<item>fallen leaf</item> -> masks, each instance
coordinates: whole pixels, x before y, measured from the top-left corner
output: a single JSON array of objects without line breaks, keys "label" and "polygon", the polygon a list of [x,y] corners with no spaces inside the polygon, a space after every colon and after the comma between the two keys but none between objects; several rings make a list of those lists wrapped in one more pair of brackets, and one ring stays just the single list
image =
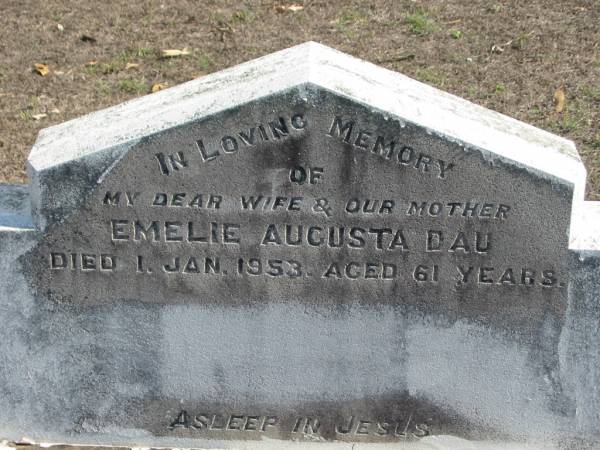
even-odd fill
[{"label": "fallen leaf", "polygon": [[93,66],[98,64],[98,60],[91,60],[89,61],[84,65],[89,66]]},{"label": "fallen leaf", "polygon": [[43,76],[47,76],[50,72],[49,66],[45,64],[37,63],[35,63],[34,66],[35,70],[39,75]]},{"label": "fallen leaf", "polygon": [[304,9],[304,6],[297,4],[291,4],[289,5],[281,5],[275,6],[275,10],[280,13],[289,12],[296,12],[300,11]]},{"label": "fallen leaf", "polygon": [[151,88],[151,92],[154,93],[166,88],[168,84],[164,83],[155,83],[157,84],[153,84]]},{"label": "fallen leaf", "polygon": [[500,54],[504,52],[504,48],[502,45],[498,45],[494,44],[493,46],[492,44],[491,51],[493,53]]},{"label": "fallen leaf", "polygon": [[137,69],[139,66],[140,65],[136,63],[132,63],[128,62],[125,67],[125,70],[133,69]]},{"label": "fallen leaf", "polygon": [[563,111],[565,107],[566,97],[564,87],[560,86],[554,93],[555,111],[558,113],[564,112]]},{"label": "fallen leaf", "polygon": [[80,38],[81,41],[86,42],[92,43],[96,43],[96,38],[95,38],[91,36],[83,34]]},{"label": "fallen leaf", "polygon": [[162,50],[162,57],[165,58],[176,57],[188,55],[190,54],[190,51],[186,48],[182,49],[170,49]]},{"label": "fallen leaf", "polygon": [[39,114],[33,114],[31,117],[35,120],[39,120],[44,118],[48,116],[47,115],[46,113],[41,113]]},{"label": "fallen leaf", "polygon": [[64,30],[64,26],[62,24],[58,23],[57,25],[57,29],[61,32],[65,31]]}]

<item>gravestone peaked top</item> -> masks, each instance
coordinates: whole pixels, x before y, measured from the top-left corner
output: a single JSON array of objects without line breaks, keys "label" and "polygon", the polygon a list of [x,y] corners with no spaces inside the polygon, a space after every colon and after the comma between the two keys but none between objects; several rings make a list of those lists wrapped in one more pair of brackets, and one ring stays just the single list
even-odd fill
[{"label": "gravestone peaked top", "polygon": [[[156,94],[127,102],[41,131],[28,159],[28,167],[35,220],[43,229],[49,221],[61,219],[79,205],[91,187],[99,183],[124,155],[143,139],[169,129],[204,120],[209,117],[254,101],[294,90],[306,93],[306,102],[312,91],[326,91],[388,115],[384,118],[415,124],[436,135],[477,152],[490,164],[508,162],[541,178],[555,178],[558,184],[572,185],[581,197],[586,173],[572,142],[471,103],[399,74],[382,68],[314,42],[308,42],[163,91]],[[438,178],[445,178],[448,167],[432,161],[426,168]],[[51,193],[57,179],[66,193]],[[359,123],[349,139],[357,137]]]},{"label": "gravestone peaked top", "polygon": [[[14,440],[23,436],[40,440],[150,446],[252,448],[270,439],[302,441],[408,442],[446,433],[469,439],[569,441],[594,428],[594,403],[583,398],[585,364],[570,355],[588,336],[577,332],[573,301],[569,301],[569,236],[572,208],[587,217],[596,217],[583,199],[586,172],[572,143],[402,76],[315,43],[308,43],[41,131],[29,158],[29,186],[0,186],[0,318],[11,326],[0,329],[0,434]],[[14,377],[15,366],[27,376]]]}]

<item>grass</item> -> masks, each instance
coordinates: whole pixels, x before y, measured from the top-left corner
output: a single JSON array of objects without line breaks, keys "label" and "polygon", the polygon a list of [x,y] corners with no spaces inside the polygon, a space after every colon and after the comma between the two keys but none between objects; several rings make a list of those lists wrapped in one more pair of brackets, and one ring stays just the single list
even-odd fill
[{"label": "grass", "polygon": [[600,148],[600,132],[598,132],[594,137],[592,140],[591,145],[594,149],[599,150]]},{"label": "grass", "polygon": [[528,32],[530,33],[522,33],[512,40],[511,44],[511,48],[518,50],[522,50],[530,39],[533,34],[533,32]]},{"label": "grass", "polygon": [[129,93],[141,94],[142,93],[148,93],[149,89],[149,85],[147,83],[133,79],[124,79],[119,82],[119,88],[123,91]]},{"label": "grass", "polygon": [[253,13],[249,10],[243,9],[245,10],[238,10],[233,12],[231,16],[231,21],[238,24],[252,21],[253,17],[254,17]]},{"label": "grass", "polygon": [[461,38],[462,36],[462,32],[459,30],[452,30],[451,29],[450,34],[453,39],[457,39],[457,40]]},{"label": "grass", "polygon": [[578,133],[586,125],[585,120],[585,113],[581,107],[580,103],[576,101],[567,102],[567,106],[565,110],[560,116],[557,122],[557,126],[560,132],[565,133]]},{"label": "grass", "polygon": [[141,47],[133,49],[128,49],[121,52],[117,58],[106,62],[100,62],[96,64],[89,64],[85,66],[84,70],[86,74],[94,76],[107,75],[120,72],[125,68],[126,64],[136,60],[145,58],[156,57],[156,52],[154,49],[146,47]]},{"label": "grass", "polygon": [[153,49],[145,47],[141,47],[139,48],[138,48],[136,53],[138,58],[143,58],[155,55],[155,53]]},{"label": "grass", "polygon": [[19,113],[19,118],[23,121],[28,122],[26,121],[30,121],[33,119],[33,115],[32,111],[26,110],[21,110]]},{"label": "grass", "polygon": [[417,79],[423,82],[434,85],[437,87],[443,86],[445,82],[445,78],[435,70],[430,68],[422,68],[417,70],[416,75]]},{"label": "grass", "polygon": [[534,115],[538,115],[542,114],[542,109],[537,105],[535,105],[531,107],[531,113]]},{"label": "grass", "polygon": [[39,101],[38,97],[34,96],[29,96],[26,104],[19,112],[19,118],[23,121],[27,122],[33,120],[33,116],[35,111],[39,106]]},{"label": "grass", "polygon": [[119,58],[120,62],[126,63],[139,58],[140,59],[151,57],[155,57],[156,53],[153,49],[145,47],[140,47],[138,48],[128,49],[120,53]]},{"label": "grass", "polygon": [[337,20],[338,25],[345,26],[353,24],[361,23],[367,19],[366,15],[363,12],[356,9],[347,9],[343,11]]},{"label": "grass", "polygon": [[96,91],[102,95],[103,96],[108,96],[111,92],[111,87],[106,81],[102,80],[98,80],[95,85]]},{"label": "grass", "polygon": [[367,22],[368,18],[367,14],[357,9],[344,9],[336,20],[335,23],[338,29],[344,36],[348,40],[356,40],[360,36],[356,26]]},{"label": "grass", "polygon": [[478,87],[474,86],[470,86],[467,91],[468,98],[472,100],[474,99],[478,99],[480,96],[480,92]]},{"label": "grass", "polygon": [[596,102],[600,101],[600,87],[586,85],[581,87],[580,90],[581,95],[589,100]]},{"label": "grass", "polygon": [[421,36],[426,35],[436,30],[435,22],[428,17],[427,13],[423,10],[417,10],[416,12],[409,14],[405,15],[405,21],[410,27],[410,29],[413,34]]},{"label": "grass", "polygon": [[113,62],[108,62],[110,63],[102,63],[100,66],[100,70],[103,75],[107,75],[119,71],[119,66],[117,63]]},{"label": "grass", "polygon": [[196,60],[197,60],[197,68],[203,71],[207,71],[213,63],[210,57],[206,55],[199,55]]},{"label": "grass", "polygon": [[223,14],[219,12],[212,14],[211,22],[212,22],[220,26],[223,26],[228,24],[229,22],[228,17],[227,17]]},{"label": "grass", "polygon": [[107,75],[118,72],[122,69],[121,64],[116,62],[109,62],[105,63],[100,63],[92,65],[86,65],[84,70],[87,74],[92,75]]}]

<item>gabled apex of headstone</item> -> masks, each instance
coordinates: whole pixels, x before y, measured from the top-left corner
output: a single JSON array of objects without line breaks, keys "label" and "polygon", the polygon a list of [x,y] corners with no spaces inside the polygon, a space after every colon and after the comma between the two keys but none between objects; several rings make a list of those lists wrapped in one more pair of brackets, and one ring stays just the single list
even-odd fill
[{"label": "gabled apex of headstone", "polygon": [[[374,65],[315,42],[307,42],[165,90],[117,105],[41,131],[28,159],[34,217],[43,228],[49,214],[58,220],[72,209],[90,186],[100,182],[122,156],[140,140],[165,130],[198,121],[220,112],[295,88],[311,91],[326,90],[385,113],[390,119],[413,123],[431,132],[464,145],[465,151],[479,151],[492,164],[498,161],[504,161],[542,177],[556,179],[558,183],[571,185],[576,197],[582,198],[586,172],[572,142],[451,95],[392,71]],[[49,195],[46,188],[60,180],[68,180],[69,192],[79,192],[66,198]],[[41,202],[56,210],[52,214],[39,208]]]}]

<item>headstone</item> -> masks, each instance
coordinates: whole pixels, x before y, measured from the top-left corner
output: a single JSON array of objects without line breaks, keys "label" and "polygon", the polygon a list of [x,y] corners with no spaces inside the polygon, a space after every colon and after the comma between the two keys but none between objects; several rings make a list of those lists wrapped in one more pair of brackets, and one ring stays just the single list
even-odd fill
[{"label": "headstone", "polygon": [[314,43],[306,43],[167,90],[43,130],[29,157],[29,187],[2,186],[0,309],[0,424],[2,436],[13,440],[23,436],[42,441],[154,446],[249,446],[258,441],[410,442],[441,435],[477,440],[569,442],[580,437],[581,424],[597,417],[576,418],[583,384],[569,364],[577,327],[568,311],[571,206],[582,204],[586,172],[572,143],[407,78]]}]

